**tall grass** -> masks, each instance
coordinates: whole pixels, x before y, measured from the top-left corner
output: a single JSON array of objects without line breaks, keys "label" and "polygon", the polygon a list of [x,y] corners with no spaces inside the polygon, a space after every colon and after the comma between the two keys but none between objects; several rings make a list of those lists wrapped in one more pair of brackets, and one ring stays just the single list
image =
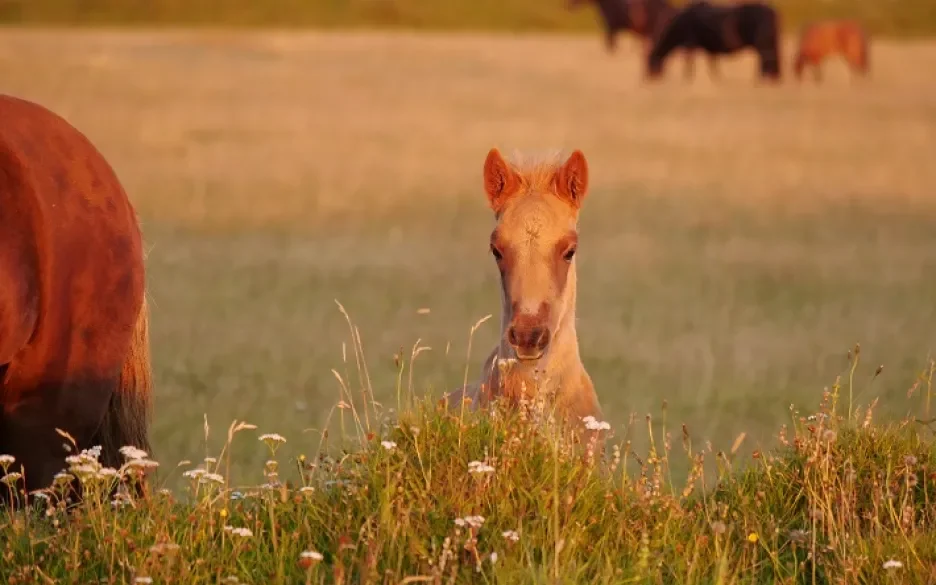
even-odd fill
[{"label": "tall grass", "polygon": [[[928,421],[913,417],[885,424],[873,422],[874,405],[852,405],[848,375],[825,390],[814,414],[790,413],[790,423],[777,431],[781,447],[741,462],[734,457],[742,436],[727,450],[700,441],[685,427],[655,431],[650,419],[631,421],[600,450],[577,442],[575,430],[559,424],[544,404],[496,405],[490,413],[444,412],[429,396],[416,396],[408,380],[415,351],[400,364],[400,411],[374,402],[359,337],[352,324],[352,352],[359,367],[355,382],[343,375],[337,412],[346,430],[339,438],[322,433],[315,450],[286,462],[276,452],[289,438],[238,420],[231,424],[220,452],[161,471],[161,479],[181,471],[188,483],[178,494],[158,487],[146,500],[119,486],[139,480],[139,470],[156,465],[143,453],[126,450],[127,464],[119,470],[102,469],[93,450],[74,455],[60,484],[41,495],[16,492],[21,478],[8,458],[3,462],[3,487],[25,507],[4,510],[0,528],[0,578],[5,583],[454,583],[458,582],[643,583],[928,583],[936,576],[936,456]],[[254,485],[231,485],[226,474],[234,449],[263,449],[269,456]],[[908,393],[927,419],[935,368],[933,362]],[[87,497],[68,510],[60,497],[70,475],[79,479]],[[669,462],[678,451],[693,461],[688,477],[674,477]],[[637,454],[629,446],[638,433],[648,433],[650,449]],[[851,352],[852,371],[859,368],[859,351]]]}]

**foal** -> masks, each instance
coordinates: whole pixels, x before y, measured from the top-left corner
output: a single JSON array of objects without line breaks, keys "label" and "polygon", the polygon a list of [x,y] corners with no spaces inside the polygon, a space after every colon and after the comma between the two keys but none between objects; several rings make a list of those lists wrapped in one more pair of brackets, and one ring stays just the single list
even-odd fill
[{"label": "foal", "polygon": [[588,188],[588,170],[585,156],[578,149],[564,162],[551,162],[520,166],[507,163],[496,148],[488,152],[483,171],[484,187],[488,202],[495,215],[496,226],[490,237],[490,250],[500,273],[502,296],[501,340],[485,361],[479,381],[449,393],[443,400],[451,407],[469,399],[469,409],[487,406],[493,399],[502,397],[512,402],[547,398],[559,416],[580,427],[582,417],[592,416],[600,420],[602,415],[593,384],[580,359],[575,320],[576,284],[577,219]]},{"label": "foal", "polygon": [[869,70],[869,34],[856,20],[845,19],[843,20],[828,20],[811,23],[804,27],[800,35],[797,51],[793,61],[793,68],[797,81],[801,79],[804,69],[808,66],[813,67],[814,80],[818,83],[822,78],[820,66],[828,55],[840,54],[854,73],[866,76]]}]

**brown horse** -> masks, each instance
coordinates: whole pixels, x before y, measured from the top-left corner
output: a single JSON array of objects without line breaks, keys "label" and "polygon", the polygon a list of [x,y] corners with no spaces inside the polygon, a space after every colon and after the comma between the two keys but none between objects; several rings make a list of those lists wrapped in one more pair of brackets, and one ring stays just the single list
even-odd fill
[{"label": "brown horse", "polygon": [[116,468],[123,463],[119,448],[126,445],[149,451],[148,416],[151,397],[151,379],[144,267],[141,236],[135,212],[111,166],[89,140],[68,122],[42,106],[14,97],[0,95],[0,254],[0,453],[16,457],[12,470],[21,471],[27,492],[50,486],[56,473],[65,469],[65,440],[55,430],[67,431],[79,449],[101,446],[101,464]]},{"label": "brown horse", "polygon": [[804,68],[808,65],[812,67],[815,81],[821,82],[821,63],[828,55],[839,53],[846,61],[853,72],[866,76],[869,69],[869,34],[856,20],[846,19],[844,20],[828,20],[811,23],[804,27],[800,35],[797,52],[794,58],[793,67],[797,80],[801,79]]},{"label": "brown horse", "polygon": [[[604,22],[606,50],[610,53],[615,51],[617,44],[617,32],[631,31],[641,39],[645,58],[649,53],[656,39],[673,16],[680,10],[666,0],[569,0],[568,8],[572,10],[589,3],[594,4]],[[687,79],[694,75],[694,48],[686,46],[684,50],[684,74]],[[708,61],[710,74],[717,77],[717,69],[715,56],[710,55]]]},{"label": "brown horse", "polygon": [[678,48],[690,48],[703,51],[713,58],[719,55],[729,55],[747,48],[753,49],[758,55],[760,79],[778,83],[781,77],[780,56],[780,41],[781,25],[779,13],[770,3],[758,0],[742,0],[729,4],[718,4],[704,0],[695,0],[677,12],[668,22],[656,39],[646,59],[646,75],[648,79],[657,79],[662,75],[664,63],[670,53]]},{"label": "brown horse", "polygon": [[[467,398],[469,408],[485,407],[495,398],[504,397],[513,403],[525,398],[531,401],[541,397],[553,397],[557,412],[571,422],[589,415],[601,419],[601,411],[592,381],[580,359],[576,328],[576,281],[577,219],[588,188],[588,170],[585,156],[577,150],[564,162],[549,162],[518,166],[505,161],[497,149],[491,149],[484,164],[483,180],[488,202],[495,215],[496,225],[490,237],[490,249],[500,273],[502,294],[501,339],[485,361],[480,381],[454,391],[443,399],[451,408]],[[508,368],[497,367],[499,363],[512,363]]]}]

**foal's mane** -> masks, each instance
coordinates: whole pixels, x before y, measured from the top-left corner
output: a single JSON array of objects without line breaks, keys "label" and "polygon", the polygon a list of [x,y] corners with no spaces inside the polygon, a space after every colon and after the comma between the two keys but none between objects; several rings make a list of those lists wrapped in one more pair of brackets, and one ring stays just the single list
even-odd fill
[{"label": "foal's mane", "polygon": [[556,171],[563,165],[562,152],[557,150],[537,154],[531,153],[515,152],[511,154],[508,164],[516,173],[520,181],[521,190],[525,192],[550,191],[554,189],[553,181]]}]

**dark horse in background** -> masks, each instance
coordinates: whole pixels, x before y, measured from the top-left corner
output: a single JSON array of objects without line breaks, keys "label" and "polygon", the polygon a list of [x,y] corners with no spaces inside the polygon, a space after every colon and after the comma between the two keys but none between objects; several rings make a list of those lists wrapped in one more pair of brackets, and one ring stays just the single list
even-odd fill
[{"label": "dark horse in background", "polygon": [[[119,448],[126,445],[149,451],[148,419],[151,396],[151,378],[142,240],[136,214],[111,166],[84,135],[61,117],[38,104],[0,94],[0,264],[0,453],[16,457],[9,470],[25,475],[14,488],[29,491],[50,487],[56,474],[66,468],[66,441],[55,429],[69,433],[79,450],[101,446],[100,464],[118,469],[123,462]],[[4,487],[0,503],[9,495]]]},{"label": "dark horse in background", "polygon": [[[656,39],[679,9],[665,0],[569,0],[568,5],[569,9],[575,9],[590,2],[595,5],[604,23],[605,33],[605,45],[608,52],[613,54],[617,45],[617,33],[631,31],[642,40],[644,47],[644,58],[648,55]],[[690,77],[694,72],[693,47],[684,47],[686,77]],[[717,73],[714,56],[709,58],[710,73]]]},{"label": "dark horse in background", "polygon": [[780,19],[776,10],[769,4],[755,0],[728,4],[716,4],[703,0],[699,0],[685,6],[671,18],[659,35],[647,57],[647,76],[652,79],[661,76],[665,59],[676,47],[702,49],[712,57],[735,53],[745,48],[751,48],[758,53],[760,77],[778,82],[781,78]]}]

